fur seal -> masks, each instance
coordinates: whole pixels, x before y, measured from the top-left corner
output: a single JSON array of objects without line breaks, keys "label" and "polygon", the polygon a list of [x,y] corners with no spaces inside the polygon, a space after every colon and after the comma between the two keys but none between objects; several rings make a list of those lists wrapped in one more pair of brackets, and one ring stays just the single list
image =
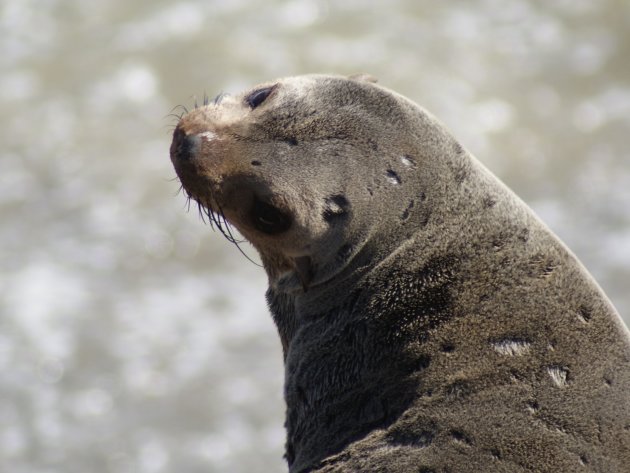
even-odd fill
[{"label": "fur seal", "polygon": [[463,148],[434,117],[408,99],[365,78],[312,75],[276,80],[234,96],[222,96],[184,115],[175,128],[170,155],[186,195],[198,202],[220,228],[228,221],[258,250],[269,279],[267,300],[284,348],[287,444],[286,453],[290,473],[331,472],[626,472],[630,471],[630,336],[614,307],[577,259],[529,208]]}]

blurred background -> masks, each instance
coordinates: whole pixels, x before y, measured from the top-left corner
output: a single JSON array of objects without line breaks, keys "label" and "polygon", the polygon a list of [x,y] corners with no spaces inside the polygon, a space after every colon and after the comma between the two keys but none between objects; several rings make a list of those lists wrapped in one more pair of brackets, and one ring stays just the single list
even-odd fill
[{"label": "blurred background", "polygon": [[169,160],[169,144],[175,120],[168,116],[173,107],[222,92],[233,92],[276,77],[310,72],[371,73],[383,84],[415,100],[437,115],[469,150],[519,194],[581,258],[628,322],[630,312],[630,4],[624,0],[495,0],[436,2],[425,0],[264,1],[251,0],[135,0],[1,0],[0,5],[0,343],[0,471],[15,473],[285,472],[281,347],[264,301],[266,275],[187,209]]}]

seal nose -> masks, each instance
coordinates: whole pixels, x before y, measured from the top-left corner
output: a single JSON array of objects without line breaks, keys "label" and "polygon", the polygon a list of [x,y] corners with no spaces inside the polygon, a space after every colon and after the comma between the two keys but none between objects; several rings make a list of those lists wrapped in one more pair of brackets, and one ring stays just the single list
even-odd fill
[{"label": "seal nose", "polygon": [[198,150],[201,139],[197,134],[188,135],[182,128],[176,128],[174,133],[170,151],[172,161],[177,161],[184,162],[193,159]]}]

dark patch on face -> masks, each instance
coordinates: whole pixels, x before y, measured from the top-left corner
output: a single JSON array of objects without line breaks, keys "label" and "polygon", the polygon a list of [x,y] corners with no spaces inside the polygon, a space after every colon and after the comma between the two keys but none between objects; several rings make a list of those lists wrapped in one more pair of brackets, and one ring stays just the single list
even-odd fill
[{"label": "dark patch on face", "polygon": [[298,144],[298,140],[294,137],[290,137],[285,139],[285,142],[292,146],[297,146]]},{"label": "dark patch on face", "polygon": [[401,220],[404,221],[405,221],[409,218],[411,210],[412,210],[415,204],[415,202],[412,198],[412,200],[410,200],[407,206],[403,212],[401,216]]},{"label": "dark patch on face", "polygon": [[263,164],[260,161],[256,160],[252,160],[250,164],[253,166],[260,166]]},{"label": "dark patch on face", "polygon": [[523,228],[519,233],[517,237],[518,239],[524,243],[528,241],[530,232],[528,228]]},{"label": "dark patch on face", "polygon": [[292,222],[290,216],[285,213],[276,207],[257,198],[255,198],[250,212],[251,220],[256,229],[264,233],[272,235],[281,233],[289,229]]},{"label": "dark patch on face", "polygon": [[455,346],[454,344],[450,342],[445,342],[447,343],[443,343],[441,347],[442,352],[446,353],[450,353],[454,351],[455,350]]},{"label": "dark patch on face", "polygon": [[370,138],[368,140],[368,144],[373,151],[377,151],[378,149],[378,145],[376,141]]},{"label": "dark patch on face", "polygon": [[350,204],[346,197],[340,194],[336,194],[325,199],[325,207],[322,216],[326,222],[331,223],[340,219],[346,217],[350,209]]},{"label": "dark patch on face", "polygon": [[426,201],[427,198],[425,193],[423,192],[421,192],[419,196],[420,201],[422,202]]},{"label": "dark patch on face", "polygon": [[401,180],[398,174],[394,171],[390,169],[389,168],[386,172],[387,177],[392,183],[397,184],[401,184]]}]

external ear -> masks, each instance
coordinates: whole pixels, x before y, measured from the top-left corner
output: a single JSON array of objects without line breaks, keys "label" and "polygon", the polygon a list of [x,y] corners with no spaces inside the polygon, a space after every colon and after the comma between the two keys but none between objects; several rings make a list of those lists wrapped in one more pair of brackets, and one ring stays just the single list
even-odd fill
[{"label": "external ear", "polygon": [[377,79],[373,76],[367,73],[358,73],[360,74],[355,74],[348,76],[348,79],[352,80],[365,82],[376,83]]}]

